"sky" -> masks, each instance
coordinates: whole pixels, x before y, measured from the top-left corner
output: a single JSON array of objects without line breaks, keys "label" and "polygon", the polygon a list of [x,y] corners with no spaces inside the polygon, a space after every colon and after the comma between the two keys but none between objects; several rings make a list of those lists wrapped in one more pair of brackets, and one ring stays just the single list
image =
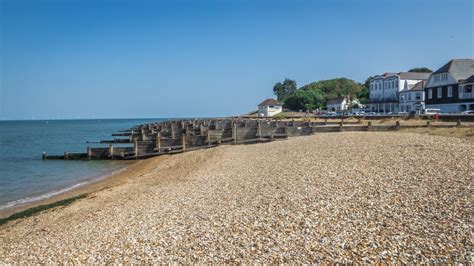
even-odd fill
[{"label": "sky", "polygon": [[474,9],[472,0],[361,0],[287,1],[254,0],[155,1],[147,0],[128,1],[96,0],[0,0],[0,120],[32,119],[145,118],[211,117],[243,114],[256,109],[257,104],[269,97],[274,97],[272,90],[274,84],[287,78],[296,80],[298,87],[314,81],[342,77],[362,82],[369,76],[386,72],[406,71],[414,67],[428,67],[435,70],[453,58],[474,58],[473,17]]}]

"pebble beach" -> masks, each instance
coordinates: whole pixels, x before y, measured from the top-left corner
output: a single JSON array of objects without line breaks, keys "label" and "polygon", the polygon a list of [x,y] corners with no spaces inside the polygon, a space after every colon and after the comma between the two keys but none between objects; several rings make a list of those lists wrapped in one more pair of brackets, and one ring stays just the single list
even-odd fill
[{"label": "pebble beach", "polygon": [[64,207],[55,208],[24,219],[13,221],[0,226],[0,263],[170,263],[304,263],[327,262],[354,263],[472,263],[474,254],[473,235],[473,212],[474,142],[463,139],[421,134],[393,132],[341,132],[291,138],[287,140],[253,145],[225,145],[214,148],[152,158],[138,162],[116,176],[110,177],[108,185],[88,193],[87,197]]}]

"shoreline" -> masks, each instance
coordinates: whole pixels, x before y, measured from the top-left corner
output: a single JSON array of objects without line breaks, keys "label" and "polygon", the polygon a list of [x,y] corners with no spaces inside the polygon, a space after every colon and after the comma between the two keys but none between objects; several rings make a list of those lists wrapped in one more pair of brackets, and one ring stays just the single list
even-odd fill
[{"label": "shoreline", "polygon": [[27,200],[26,202],[17,204],[0,209],[0,219],[4,219],[27,210],[41,206],[53,204],[63,200],[67,200],[78,196],[95,192],[107,187],[118,185],[116,178],[128,170],[133,166],[144,160],[139,160],[137,161],[133,161],[119,169],[113,171],[70,186],[61,189],[55,190],[33,197],[27,197],[6,203],[6,205],[16,202]]},{"label": "shoreline", "polygon": [[[161,155],[161,156],[142,159],[134,161],[130,161],[130,164],[125,166],[122,168],[86,181],[61,189],[56,193],[53,191],[36,197],[41,197],[48,194],[53,193],[53,195],[42,198],[14,206],[8,207],[4,209],[0,209],[0,219],[7,219],[11,216],[41,206],[51,205],[64,200],[68,200],[82,195],[86,195],[92,193],[124,183],[124,179],[132,177],[138,173],[143,171],[144,167],[141,167],[142,163],[153,161],[151,159],[155,158],[173,156],[171,155]],[[456,128],[454,131],[450,129],[420,128],[422,129],[404,129],[397,132],[403,133],[409,133],[425,135],[435,135],[453,138],[457,138],[466,140],[471,143],[474,142],[472,135],[466,135],[466,132],[473,129],[464,129]]]}]

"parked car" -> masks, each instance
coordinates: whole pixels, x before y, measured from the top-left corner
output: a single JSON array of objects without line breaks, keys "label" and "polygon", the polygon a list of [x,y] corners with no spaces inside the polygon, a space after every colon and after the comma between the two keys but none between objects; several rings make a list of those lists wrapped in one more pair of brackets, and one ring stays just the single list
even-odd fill
[{"label": "parked car", "polygon": [[437,109],[431,108],[433,109],[426,109],[422,110],[422,114],[429,115],[439,114],[441,113],[441,109]]},{"label": "parked car", "polygon": [[399,115],[408,115],[408,112],[403,111],[401,112],[396,113]]},{"label": "parked car", "polygon": [[460,114],[474,114],[474,110],[466,110],[468,111],[464,111]]}]

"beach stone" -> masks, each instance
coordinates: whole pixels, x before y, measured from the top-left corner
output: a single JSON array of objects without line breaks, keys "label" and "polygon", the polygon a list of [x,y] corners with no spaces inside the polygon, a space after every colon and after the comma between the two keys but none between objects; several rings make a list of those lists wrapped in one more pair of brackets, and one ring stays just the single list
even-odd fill
[{"label": "beach stone", "polygon": [[468,140],[438,136],[396,132],[342,132],[338,133],[325,133],[262,144],[226,146],[149,159],[136,164],[123,172],[115,185],[92,193],[90,197],[76,201],[70,205],[0,226],[0,263],[284,263],[444,263],[471,263],[473,242],[472,206],[473,196],[471,186],[474,176],[474,144]]}]

